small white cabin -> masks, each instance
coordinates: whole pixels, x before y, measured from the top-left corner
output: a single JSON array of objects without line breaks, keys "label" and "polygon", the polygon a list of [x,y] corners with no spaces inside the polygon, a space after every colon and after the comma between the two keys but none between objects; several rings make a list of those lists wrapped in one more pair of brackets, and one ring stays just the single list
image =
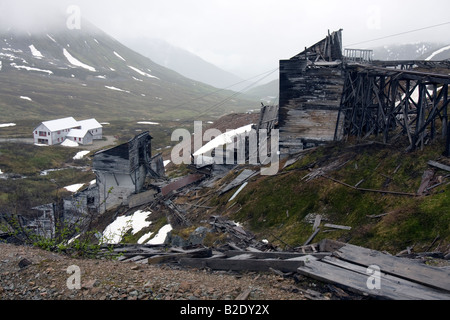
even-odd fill
[{"label": "small white cabin", "polygon": [[89,130],[83,129],[71,129],[67,135],[66,138],[78,143],[78,144],[83,145],[89,145],[93,143],[93,136]]}]

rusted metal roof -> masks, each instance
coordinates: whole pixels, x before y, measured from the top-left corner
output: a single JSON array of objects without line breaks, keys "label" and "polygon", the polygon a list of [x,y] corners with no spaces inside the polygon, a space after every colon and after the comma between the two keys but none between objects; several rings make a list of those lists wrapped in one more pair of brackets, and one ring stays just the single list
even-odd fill
[{"label": "rusted metal roof", "polygon": [[165,196],[170,193],[170,192],[175,191],[188,185],[196,182],[202,180],[205,176],[201,174],[191,174],[180,179],[165,186],[161,189],[161,193],[164,197]]}]

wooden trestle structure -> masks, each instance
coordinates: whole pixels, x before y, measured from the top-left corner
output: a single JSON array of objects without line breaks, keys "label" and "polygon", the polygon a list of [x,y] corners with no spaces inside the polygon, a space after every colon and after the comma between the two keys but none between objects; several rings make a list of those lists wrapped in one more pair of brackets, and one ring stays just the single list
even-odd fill
[{"label": "wooden trestle structure", "polygon": [[[440,133],[446,142],[444,155],[450,156],[449,98],[448,96],[450,79],[450,61],[442,61],[438,62],[428,61],[372,61],[368,64],[356,63],[343,63],[344,84],[336,126],[334,139],[338,140],[350,136],[355,136],[360,139],[364,139],[372,135],[382,135],[384,142],[388,142],[394,132],[398,134],[398,129],[408,137],[410,145],[407,150],[422,148],[426,141],[436,139]],[[445,73],[435,73],[435,68],[449,70]]]}]

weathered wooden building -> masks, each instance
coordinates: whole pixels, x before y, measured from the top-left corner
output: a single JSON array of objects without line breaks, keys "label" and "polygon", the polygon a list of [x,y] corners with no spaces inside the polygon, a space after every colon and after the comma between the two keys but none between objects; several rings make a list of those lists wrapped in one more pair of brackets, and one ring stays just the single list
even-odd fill
[{"label": "weathered wooden building", "polygon": [[148,132],[144,132],[125,143],[107,150],[100,151],[95,154],[93,158],[93,170],[96,174],[99,191],[100,209],[101,212],[105,211],[114,206],[123,204],[127,204],[128,198],[132,193],[138,193],[142,191],[147,174],[153,171],[151,167],[151,140],[152,138]]},{"label": "weathered wooden building", "polygon": [[280,84],[279,117],[278,121],[280,138],[280,150],[281,156],[287,156],[302,150],[307,146],[319,144],[326,141],[332,141],[334,138],[336,125],[344,83],[344,77],[342,67],[343,56],[342,45],[342,30],[331,33],[324,39],[288,60],[280,60]]}]

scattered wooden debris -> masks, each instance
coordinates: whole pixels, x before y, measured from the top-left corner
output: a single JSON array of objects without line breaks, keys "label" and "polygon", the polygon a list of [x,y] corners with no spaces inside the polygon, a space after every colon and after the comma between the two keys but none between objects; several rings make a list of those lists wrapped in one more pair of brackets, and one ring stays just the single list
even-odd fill
[{"label": "scattered wooden debris", "polygon": [[313,170],[301,179],[307,182],[310,181],[327,173],[338,169],[342,167],[350,161],[351,160],[340,159],[338,159],[333,162],[323,167]]},{"label": "scattered wooden debris", "polygon": [[[450,299],[450,285],[448,281],[450,271],[421,264],[413,260],[388,255],[377,251],[335,241],[325,240],[318,245],[323,250],[331,251],[333,256],[327,256],[319,261],[315,260],[309,261],[303,266],[298,268],[299,273],[328,282],[336,283],[359,293],[379,298],[390,299]],[[368,270],[375,267],[379,268],[380,288],[374,288],[368,283],[371,274]]]},{"label": "scattered wooden debris", "polygon": [[169,199],[162,202],[165,206],[165,207],[169,209],[172,214],[175,218],[177,223],[182,225],[189,226],[190,224],[189,220],[186,217],[186,212],[177,206]]},{"label": "scattered wooden debris", "polygon": [[255,171],[246,169],[244,169],[232,182],[227,185],[221,190],[219,194],[223,194],[236,187],[242,184],[255,175],[259,173],[259,171]]},{"label": "scattered wooden debris", "polygon": [[210,223],[214,230],[221,232],[225,232],[234,237],[241,242],[245,244],[245,248],[246,247],[253,242],[254,235],[248,232],[234,222],[226,219],[220,216],[210,216]]},{"label": "scattered wooden debris", "polygon": [[[412,259],[391,255],[374,250],[331,240],[324,240],[317,244],[299,247],[292,251],[262,251],[251,246],[244,249],[232,244],[227,245],[232,249],[216,250],[201,246],[190,249],[164,246],[138,245],[119,245],[111,247],[106,251],[120,254],[119,260],[128,262],[156,264],[167,263],[180,265],[184,267],[205,268],[213,270],[271,272],[284,277],[302,275],[330,283],[340,287],[335,289],[339,296],[349,296],[342,289],[378,299],[424,300],[450,300],[449,269],[429,266]],[[242,300],[247,299],[251,292],[247,288],[237,298]],[[411,255],[412,247],[405,249],[405,254]],[[314,295],[308,295],[315,299],[319,299]]]}]

